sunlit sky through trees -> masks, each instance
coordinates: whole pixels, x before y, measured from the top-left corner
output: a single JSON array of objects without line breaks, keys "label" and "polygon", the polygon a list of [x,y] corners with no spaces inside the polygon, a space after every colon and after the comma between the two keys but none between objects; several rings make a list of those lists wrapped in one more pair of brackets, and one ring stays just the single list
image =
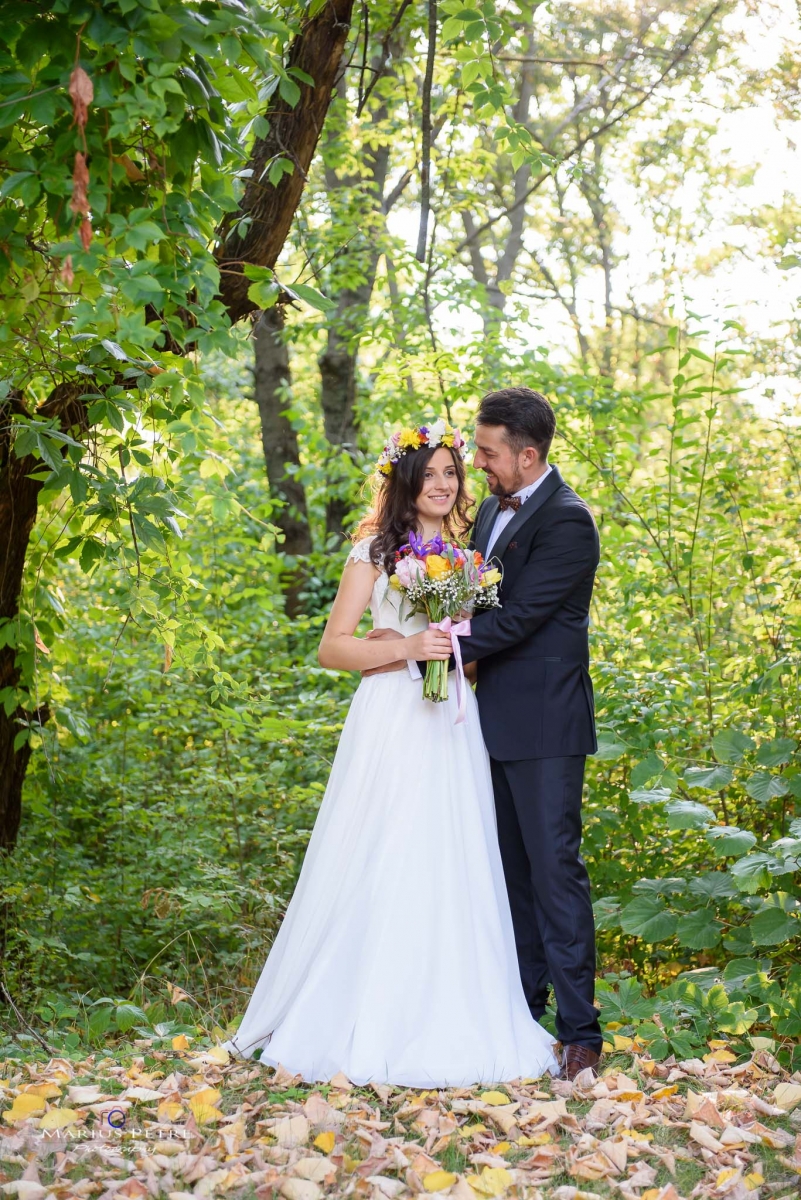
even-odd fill
[{"label": "sunlit sky through trees", "polygon": [[[797,58],[801,45],[797,9],[791,0],[741,5],[721,23],[736,38],[736,50],[722,70],[711,71],[698,92],[692,92],[688,81],[671,89],[667,103],[651,106],[637,121],[621,158],[607,167],[607,195],[617,216],[613,245],[618,261],[613,274],[613,300],[616,305],[660,306],[680,319],[692,312],[701,316],[711,344],[728,318],[742,322],[758,366],[744,382],[744,393],[764,415],[791,414],[801,401],[795,325],[801,282],[800,268],[781,269],[779,262],[796,249],[792,237],[780,248],[759,216],[767,210],[784,211],[785,219],[797,218],[801,195],[801,120],[792,119],[767,88],[760,96],[759,77],[774,70],[784,51]],[[529,330],[532,345],[545,345],[552,360],[563,363],[575,355],[575,338],[564,308],[554,299],[541,297],[528,301],[528,317],[517,329],[522,338]],[[681,144],[686,148],[695,128],[710,127],[705,155],[696,166],[688,152],[683,177],[674,159],[662,169],[653,161],[641,171],[638,160],[642,142],[659,139],[675,121],[686,128]],[[580,312],[589,325],[603,325],[603,278],[601,271],[582,270],[578,291]],[[445,343],[480,334],[481,317],[466,306],[446,313],[441,305],[435,319]],[[413,249],[418,235],[419,208],[398,206],[389,216],[389,228]],[[536,212],[527,223],[525,247],[547,255],[549,230],[537,231]],[[655,218],[662,184],[670,193],[671,216],[666,223]],[[761,370],[755,343],[771,346]],[[528,282],[512,295],[517,302],[533,291]],[[738,81],[750,76],[750,89],[738,92]],[[710,160],[718,177],[711,177],[706,165]],[[561,167],[562,179],[569,179],[567,166]],[[453,260],[455,272],[467,270]]]}]

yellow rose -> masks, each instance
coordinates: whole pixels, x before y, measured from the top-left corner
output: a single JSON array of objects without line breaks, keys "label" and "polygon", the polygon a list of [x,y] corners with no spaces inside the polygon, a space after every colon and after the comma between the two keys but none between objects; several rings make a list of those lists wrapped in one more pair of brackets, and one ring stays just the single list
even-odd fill
[{"label": "yellow rose", "polygon": [[438,580],[446,578],[453,570],[451,563],[441,555],[433,554],[426,555],[426,574],[433,579]]},{"label": "yellow rose", "polygon": [[484,574],[482,580],[482,587],[488,587],[498,583],[501,581],[501,572],[497,569],[491,569]]}]

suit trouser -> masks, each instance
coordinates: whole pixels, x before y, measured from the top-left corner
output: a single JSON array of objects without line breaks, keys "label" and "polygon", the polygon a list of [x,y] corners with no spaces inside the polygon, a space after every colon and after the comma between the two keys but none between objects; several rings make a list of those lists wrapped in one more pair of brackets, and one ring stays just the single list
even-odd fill
[{"label": "suit trouser", "polygon": [[597,1010],[593,1004],[596,960],[595,935],[588,873],[580,854],[582,789],[585,760],[584,755],[503,762],[491,759],[500,848],[508,892],[524,992],[533,1016],[539,1021],[546,1007],[550,982],[557,1002],[556,1031],[562,1044],[581,1044],[600,1052],[602,1040]]}]

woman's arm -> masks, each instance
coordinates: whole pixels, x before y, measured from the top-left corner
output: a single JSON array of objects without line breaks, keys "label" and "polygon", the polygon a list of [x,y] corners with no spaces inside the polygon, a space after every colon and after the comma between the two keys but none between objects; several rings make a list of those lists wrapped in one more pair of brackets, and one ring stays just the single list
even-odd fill
[{"label": "woman's arm", "polygon": [[318,649],[318,662],[325,668],[337,670],[356,671],[366,670],[409,659],[431,659],[446,660],[451,653],[450,638],[439,630],[429,630],[407,637],[370,640],[355,637],[355,632],[368,605],[374,584],[379,572],[373,563],[349,559],[346,564],[335,600]]}]

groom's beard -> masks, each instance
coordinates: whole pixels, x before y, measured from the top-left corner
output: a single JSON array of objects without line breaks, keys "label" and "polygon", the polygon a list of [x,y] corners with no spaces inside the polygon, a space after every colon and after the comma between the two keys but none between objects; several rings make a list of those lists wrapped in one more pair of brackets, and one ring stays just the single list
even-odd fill
[{"label": "groom's beard", "polygon": [[512,495],[523,488],[523,480],[520,471],[516,470],[512,478],[511,483],[507,486],[501,483],[497,476],[495,476],[495,482],[491,483],[487,480],[490,493],[496,496]]}]

